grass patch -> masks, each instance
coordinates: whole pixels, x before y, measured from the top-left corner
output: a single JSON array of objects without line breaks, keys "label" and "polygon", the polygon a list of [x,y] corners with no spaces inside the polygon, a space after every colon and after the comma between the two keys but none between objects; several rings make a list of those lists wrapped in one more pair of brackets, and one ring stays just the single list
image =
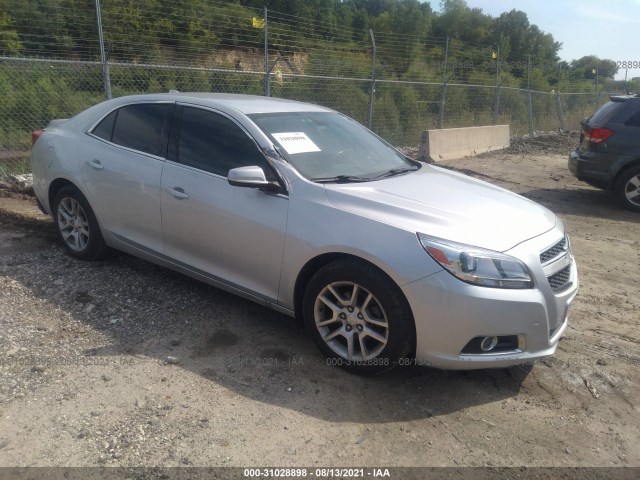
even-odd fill
[{"label": "grass patch", "polygon": [[0,161],[0,178],[6,177],[12,175],[19,175],[31,173],[31,167],[29,158],[19,158],[15,159]]}]

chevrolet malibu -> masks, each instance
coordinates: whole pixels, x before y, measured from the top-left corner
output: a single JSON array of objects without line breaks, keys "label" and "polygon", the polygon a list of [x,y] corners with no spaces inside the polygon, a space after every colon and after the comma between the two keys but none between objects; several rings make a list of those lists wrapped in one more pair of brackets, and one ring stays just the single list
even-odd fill
[{"label": "chevrolet malibu", "polygon": [[44,131],[33,132],[32,165],[35,191],[40,208],[52,216],[63,244],[70,256],[89,261],[102,258],[115,248],[178,271],[302,320],[329,363],[362,374],[380,373],[397,365],[420,364],[449,369],[505,368],[553,354],[567,325],[569,308],[578,288],[578,276],[568,237],[560,220],[549,210],[509,191],[439,167],[412,161],[351,118],[319,106],[274,98],[220,94],[171,93],[123,97],[98,104],[70,119],[52,121]]}]

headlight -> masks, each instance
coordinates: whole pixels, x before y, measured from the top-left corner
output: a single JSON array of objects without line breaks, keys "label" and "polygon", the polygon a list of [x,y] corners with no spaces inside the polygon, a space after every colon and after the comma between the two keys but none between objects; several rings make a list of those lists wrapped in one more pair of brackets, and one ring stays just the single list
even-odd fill
[{"label": "headlight", "polygon": [[450,273],[462,281],[479,286],[499,288],[523,289],[533,287],[533,282],[526,266],[516,258],[497,252],[467,245],[452,242],[418,233],[418,238],[425,251],[438,263]]}]

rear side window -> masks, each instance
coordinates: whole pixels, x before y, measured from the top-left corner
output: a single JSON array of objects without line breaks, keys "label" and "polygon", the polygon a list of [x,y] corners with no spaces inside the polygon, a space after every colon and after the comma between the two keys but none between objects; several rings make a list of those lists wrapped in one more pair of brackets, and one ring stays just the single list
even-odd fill
[{"label": "rear side window", "polygon": [[166,153],[166,121],[170,108],[170,104],[137,104],[125,106],[118,110],[111,141],[116,144],[146,153],[164,157]]},{"label": "rear side window", "polygon": [[226,177],[230,169],[243,166],[261,166],[268,175],[267,163],[255,144],[245,132],[237,125],[226,117],[203,109],[184,107],[181,120],[178,144],[178,161],[183,164]]},{"label": "rear side window", "polygon": [[114,126],[117,114],[117,110],[112,112],[106,117],[95,127],[91,133],[96,136],[105,140],[110,141],[112,136]]}]

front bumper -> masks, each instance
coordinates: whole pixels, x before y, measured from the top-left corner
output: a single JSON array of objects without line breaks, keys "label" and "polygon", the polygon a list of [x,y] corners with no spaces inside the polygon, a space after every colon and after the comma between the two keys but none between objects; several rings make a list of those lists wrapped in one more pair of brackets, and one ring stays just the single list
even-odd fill
[{"label": "front bumper", "polygon": [[[578,290],[578,279],[575,261],[571,264],[568,285],[560,291],[553,291],[540,263],[539,253],[562,238],[562,233],[557,228],[545,234],[523,243],[506,253],[521,259],[529,266],[534,280],[534,289],[504,289],[480,287],[464,283],[444,270],[403,286],[403,290],[412,308],[416,326],[416,363],[443,369],[462,369],[501,368],[533,361],[554,354],[558,341],[567,327],[569,308]],[[519,338],[517,347],[506,351],[468,354],[462,354],[463,349],[473,338],[487,336],[510,336]]]}]

